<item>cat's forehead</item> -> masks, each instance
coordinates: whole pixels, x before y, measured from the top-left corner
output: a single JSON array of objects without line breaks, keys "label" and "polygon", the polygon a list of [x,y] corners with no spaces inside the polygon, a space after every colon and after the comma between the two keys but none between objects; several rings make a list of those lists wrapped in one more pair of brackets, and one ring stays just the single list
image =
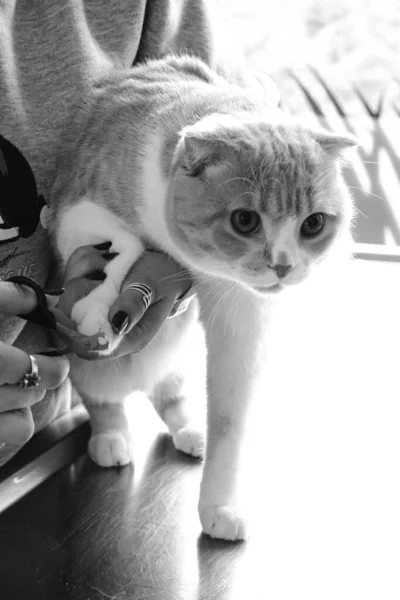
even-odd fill
[{"label": "cat's forehead", "polygon": [[257,187],[259,199],[259,209],[278,221],[287,214],[298,215],[316,210],[320,205],[324,203],[321,191],[328,189],[334,170],[333,162],[323,158],[321,150],[317,148],[315,144],[305,136],[283,133],[279,134],[279,130],[272,135],[270,130],[261,127],[257,133],[258,144],[253,148],[249,148],[240,154],[240,176],[245,180],[251,181],[252,191]]},{"label": "cat's forehead", "polygon": [[255,163],[258,167],[259,183],[266,184],[270,178],[276,176],[290,184],[298,180],[308,182],[314,178],[319,169],[321,161],[321,151],[315,143],[305,134],[301,135],[294,131],[287,131],[283,128],[275,130],[268,129],[263,131],[262,127],[259,132],[259,143],[254,158]]}]

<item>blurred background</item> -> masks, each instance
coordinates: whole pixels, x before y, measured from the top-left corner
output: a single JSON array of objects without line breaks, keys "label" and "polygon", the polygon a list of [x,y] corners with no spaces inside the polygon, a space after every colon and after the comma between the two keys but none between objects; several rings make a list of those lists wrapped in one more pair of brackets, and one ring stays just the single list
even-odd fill
[{"label": "blurred background", "polygon": [[312,65],[324,71],[330,84],[336,89],[348,92],[348,83],[356,84],[373,99],[377,100],[384,89],[392,101],[400,99],[399,75],[400,71],[400,2],[396,0],[281,0],[274,2],[263,0],[217,0],[217,4],[229,23],[231,33],[245,49],[246,54],[254,67],[279,75],[284,67],[302,68],[306,65]]},{"label": "blurred background", "polygon": [[352,169],[346,170],[346,178],[355,198],[358,214],[354,237],[355,242],[384,246],[375,250],[397,257],[400,240],[400,25],[400,1],[396,0],[283,0],[270,2],[265,0],[216,0],[231,37],[244,49],[250,66],[258,71],[267,72],[275,78],[281,92],[283,108],[300,115],[305,121],[355,135],[360,144]]}]

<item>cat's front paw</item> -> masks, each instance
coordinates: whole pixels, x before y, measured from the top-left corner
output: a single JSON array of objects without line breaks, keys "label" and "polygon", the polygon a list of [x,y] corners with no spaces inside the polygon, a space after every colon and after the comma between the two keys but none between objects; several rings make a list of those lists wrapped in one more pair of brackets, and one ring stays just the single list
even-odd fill
[{"label": "cat's front paw", "polygon": [[128,435],[117,431],[111,431],[92,436],[89,442],[88,451],[90,456],[95,463],[103,467],[124,466],[132,461],[132,452],[131,443]]},{"label": "cat's front paw", "polygon": [[173,442],[176,448],[184,453],[201,459],[204,455],[205,447],[205,436],[197,429],[190,425],[186,425],[173,434]]},{"label": "cat's front paw", "polygon": [[102,332],[109,344],[108,350],[105,354],[109,354],[118,344],[121,338],[114,333],[108,319],[108,308],[98,303],[92,303],[87,300],[88,297],[77,302],[71,312],[71,317],[77,325],[78,330],[81,334],[89,336]]},{"label": "cat's front paw", "polygon": [[211,506],[198,509],[202,526],[203,532],[214,538],[222,539],[232,541],[245,540],[248,536],[247,528],[243,518],[239,513],[238,509],[234,506]]},{"label": "cat's front paw", "polygon": [[71,317],[77,325],[80,332],[86,335],[92,335],[98,333],[105,322],[107,318],[108,309],[105,307],[91,301],[88,296],[87,298],[83,298],[75,304],[71,312]]}]

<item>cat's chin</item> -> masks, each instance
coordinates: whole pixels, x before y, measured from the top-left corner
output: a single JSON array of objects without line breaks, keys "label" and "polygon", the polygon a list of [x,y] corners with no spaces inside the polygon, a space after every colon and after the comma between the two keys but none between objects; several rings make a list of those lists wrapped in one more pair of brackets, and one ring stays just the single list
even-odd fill
[{"label": "cat's chin", "polygon": [[281,283],[277,283],[269,286],[253,286],[253,290],[257,293],[264,296],[267,295],[272,295],[276,294],[280,292],[284,289],[284,287]]}]

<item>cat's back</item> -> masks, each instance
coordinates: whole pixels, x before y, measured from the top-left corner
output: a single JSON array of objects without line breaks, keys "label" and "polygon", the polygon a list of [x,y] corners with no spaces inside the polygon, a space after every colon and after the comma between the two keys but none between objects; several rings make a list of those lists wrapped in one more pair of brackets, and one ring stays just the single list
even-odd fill
[{"label": "cat's back", "polygon": [[181,57],[169,56],[162,59],[152,60],[132,68],[110,72],[93,81],[85,95],[72,108],[69,121],[63,133],[62,142],[58,150],[59,161],[57,171],[60,172],[60,164],[67,165],[78,155],[82,156],[95,149],[99,151],[106,146],[112,146],[124,136],[144,140],[146,131],[151,130],[167,115],[200,103],[214,92],[216,96],[228,85],[226,81],[210,69],[199,59],[187,56]]},{"label": "cat's back", "polygon": [[177,100],[184,102],[188,100],[191,93],[208,94],[217,86],[220,90],[228,85],[227,81],[210,69],[199,59],[187,56],[183,57],[168,56],[162,59],[152,60],[132,68],[110,73],[97,80],[91,88],[90,92],[77,107],[78,111],[74,118],[76,120],[90,114],[94,118],[107,115],[115,114],[131,109],[130,117],[134,113],[143,112],[142,116],[150,115],[160,109]]},{"label": "cat's back", "polygon": [[198,58],[189,56],[168,56],[162,59],[152,60],[133,68],[109,74],[97,80],[88,96],[82,102],[74,119],[81,132],[86,119],[91,127],[113,121],[114,125],[137,126],[143,131],[147,128],[152,128],[162,122],[168,126],[175,122],[175,117],[180,116],[185,124],[192,113],[196,120],[213,111],[228,112],[245,109],[253,110],[255,101],[251,91],[232,84],[212,70]]},{"label": "cat's back", "polygon": [[[169,56],[162,59],[152,60],[132,68],[108,73],[95,80],[86,94],[71,111],[71,118],[64,132],[58,154],[58,161],[55,173],[58,184],[52,190],[62,187],[83,169],[87,171],[107,156],[113,160],[123,154],[128,145],[136,157],[146,152],[148,137],[161,128],[168,135],[212,112],[229,112],[246,109],[251,110],[253,105],[247,91],[232,85],[197,58],[188,56]],[[52,193],[56,198],[59,193]]]}]

